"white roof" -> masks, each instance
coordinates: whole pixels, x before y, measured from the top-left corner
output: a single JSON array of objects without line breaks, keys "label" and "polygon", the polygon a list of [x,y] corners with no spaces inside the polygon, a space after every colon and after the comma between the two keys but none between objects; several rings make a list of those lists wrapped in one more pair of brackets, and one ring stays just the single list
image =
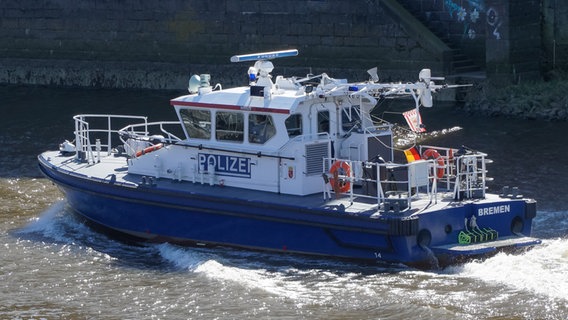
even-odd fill
[{"label": "white roof", "polygon": [[257,112],[264,112],[289,114],[295,112],[299,102],[306,100],[305,94],[297,94],[298,90],[287,90],[281,89],[277,90],[273,90],[272,96],[265,106],[265,97],[260,97],[250,96],[250,87],[237,87],[235,88],[225,89],[203,94],[194,94],[181,96],[171,100],[171,105],[178,106],[187,106],[208,108],[215,109],[242,110],[249,110]]}]

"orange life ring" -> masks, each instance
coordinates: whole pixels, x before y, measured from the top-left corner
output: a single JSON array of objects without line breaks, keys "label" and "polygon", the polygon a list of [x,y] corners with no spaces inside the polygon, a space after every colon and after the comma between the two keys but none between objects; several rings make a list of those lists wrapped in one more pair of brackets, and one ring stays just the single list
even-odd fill
[{"label": "orange life ring", "polygon": [[437,178],[441,179],[444,175],[445,161],[437,151],[433,149],[428,149],[423,152],[422,157],[424,159],[435,159],[437,162],[437,168],[436,172]]},{"label": "orange life ring", "polygon": [[145,154],[161,149],[163,146],[163,144],[162,143],[158,143],[160,144],[153,145],[142,150],[137,152],[136,155],[136,157],[138,157]]},{"label": "orange life ring", "polygon": [[333,175],[330,179],[330,182],[333,188],[335,193],[345,193],[350,190],[351,184],[348,180],[338,179],[340,174],[344,176],[351,177],[351,167],[347,162],[343,161],[335,161],[330,169],[330,173]]}]

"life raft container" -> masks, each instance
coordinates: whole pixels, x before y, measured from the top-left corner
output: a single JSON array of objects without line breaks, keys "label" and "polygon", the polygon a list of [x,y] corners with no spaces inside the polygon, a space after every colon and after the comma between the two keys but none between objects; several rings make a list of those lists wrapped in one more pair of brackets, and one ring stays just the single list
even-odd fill
[{"label": "life raft container", "polygon": [[350,177],[351,175],[351,168],[349,164],[344,161],[339,160],[334,162],[330,170],[331,175],[330,182],[333,188],[334,192],[339,193],[345,193],[350,190],[351,184],[348,180],[340,179],[339,175]]},{"label": "life raft container", "polygon": [[427,160],[429,159],[433,159],[437,161],[436,172],[436,174],[437,178],[441,179],[444,175],[445,161],[437,151],[433,149],[428,149],[423,152],[422,157],[422,158]]},{"label": "life raft container", "polygon": [[139,151],[136,153],[136,157],[138,157],[145,154],[161,149],[163,146],[162,142],[151,146]]}]

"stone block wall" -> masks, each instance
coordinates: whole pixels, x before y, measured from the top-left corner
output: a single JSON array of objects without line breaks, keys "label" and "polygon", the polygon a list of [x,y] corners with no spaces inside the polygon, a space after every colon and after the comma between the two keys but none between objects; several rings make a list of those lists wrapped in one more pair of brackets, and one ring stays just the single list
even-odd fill
[{"label": "stone block wall", "polygon": [[[229,64],[229,56],[236,54],[296,48],[300,50],[300,57],[277,60],[275,73],[302,75],[327,71],[333,77],[361,80],[366,78],[365,70],[378,65],[383,80],[413,80],[421,68],[430,67],[437,76],[448,72],[448,49],[444,43],[461,48],[490,75],[512,75],[514,82],[553,69],[568,69],[568,2],[551,0],[358,0],[351,1],[335,0],[168,0],[158,1],[136,0],[1,0],[0,5],[0,83],[41,84],[71,86],[157,88],[183,88],[192,73],[211,73],[213,78],[230,85],[243,83],[247,66]],[[426,19],[428,27],[440,36],[435,36],[409,14],[398,9],[399,3],[406,3]]]},{"label": "stone block wall", "polygon": [[542,38],[543,36],[542,47],[543,52],[542,59],[543,68],[545,72],[558,69],[568,70],[568,2],[556,0],[542,0],[542,12],[543,20],[542,25],[543,29]]},{"label": "stone block wall", "polygon": [[492,33],[487,35],[486,46],[486,68],[488,75],[497,80],[501,79],[507,82],[518,83],[527,80],[539,79],[541,74],[541,45],[542,47],[540,4],[540,0],[518,0],[513,3],[496,0],[487,0],[488,10],[487,20],[491,22]]},{"label": "stone block wall", "polygon": [[486,31],[490,27],[486,17],[487,7],[484,0],[471,0],[467,1],[457,0],[398,0],[416,15],[438,36],[452,48],[458,48],[467,54],[468,58],[472,60],[479,66],[484,66],[485,62],[485,49]]},{"label": "stone block wall", "polygon": [[61,0],[1,0],[0,5],[0,83],[52,84],[70,86],[174,88],[185,86],[190,73],[212,73],[214,78],[223,78],[229,82],[239,82],[247,67],[228,65],[229,57],[235,54],[296,48],[301,52],[299,57],[279,60],[276,66],[284,71],[306,73],[333,70],[332,76],[340,77],[356,75],[360,79],[366,79],[365,70],[378,65],[382,79],[405,77],[411,74],[415,78],[420,68],[429,67],[435,72],[443,70],[443,58],[439,52],[433,52],[405,30],[391,14],[387,14],[381,4],[385,0],[361,0],[351,1],[329,0],[290,0],[286,1],[264,0],[222,0],[218,1],[196,0],[170,0],[156,1],[134,0],[97,0],[83,1]]}]

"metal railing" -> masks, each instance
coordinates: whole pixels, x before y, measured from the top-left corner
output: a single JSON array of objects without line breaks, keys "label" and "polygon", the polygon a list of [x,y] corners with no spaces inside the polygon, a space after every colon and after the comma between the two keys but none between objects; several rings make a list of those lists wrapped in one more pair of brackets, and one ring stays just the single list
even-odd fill
[{"label": "metal railing", "polygon": [[[149,146],[159,143],[173,144],[182,140],[174,134],[166,130],[165,126],[174,126],[179,127],[180,125],[179,121],[161,121],[158,122],[131,124],[118,130],[118,132],[120,139],[123,143],[126,153],[131,156],[135,155],[140,150],[133,148],[131,144],[128,143],[128,140],[132,140],[146,143]],[[150,135],[150,128],[157,128],[157,132],[165,134],[167,136]]]},{"label": "metal railing", "polygon": [[[128,148],[127,139],[136,139],[149,142],[149,135],[152,127],[157,127],[160,132],[166,134],[163,142],[174,143],[181,140],[177,136],[167,131],[163,126],[170,125],[174,125],[179,126],[179,122],[174,121],[170,122],[157,122],[149,123],[146,116],[121,115],[93,114],[81,114],[73,117],[75,124],[75,140],[76,160],[83,161],[92,164],[99,162],[102,154],[106,153],[107,157],[119,145],[124,145],[125,149]],[[135,124],[130,124],[124,127],[126,122],[138,122]]]},{"label": "metal railing", "polygon": [[454,199],[473,198],[485,198],[487,176],[486,163],[490,163],[490,160],[486,159],[486,154],[480,153],[476,153],[472,154],[467,154],[456,158],[455,165],[456,178],[454,188]]},{"label": "metal railing", "polygon": [[459,149],[430,146],[420,146],[420,154],[423,155],[426,150],[434,150],[434,154],[438,154],[440,158],[433,157],[437,164],[436,170],[444,170],[439,180],[445,189],[454,191],[454,199],[473,198],[485,198],[487,175],[486,164],[492,161],[486,158],[487,154],[478,151],[468,150],[464,148]]},{"label": "metal railing", "polygon": [[[85,161],[92,164],[100,161],[101,152],[105,152],[110,155],[113,145],[113,137],[118,133],[119,129],[117,128],[120,124],[115,123],[120,119],[142,121],[147,124],[147,118],[142,116],[116,115],[92,114],[82,114],[72,117],[75,121],[75,128],[76,158],[81,161]],[[93,126],[96,121],[97,126]]]},{"label": "metal railing", "polygon": [[331,198],[331,194],[348,196],[351,202],[356,198],[363,198],[374,199],[380,209],[388,211],[400,211],[411,209],[413,200],[426,199],[430,202],[437,203],[439,191],[453,192],[453,199],[476,198],[484,198],[486,187],[486,163],[490,160],[486,160],[486,154],[478,152],[468,152],[463,154],[457,149],[423,146],[423,150],[433,149],[439,157],[414,161],[406,164],[367,162],[333,158],[324,158],[324,198]]},{"label": "metal railing", "polygon": [[352,203],[355,197],[375,200],[379,208],[386,210],[400,211],[412,208],[412,200],[426,197],[431,201],[437,201],[437,176],[433,174],[434,160],[421,160],[405,164],[367,162],[333,158],[324,158],[324,168],[327,168],[324,179],[324,192],[329,198],[333,192],[337,198],[342,192],[349,197]]}]

